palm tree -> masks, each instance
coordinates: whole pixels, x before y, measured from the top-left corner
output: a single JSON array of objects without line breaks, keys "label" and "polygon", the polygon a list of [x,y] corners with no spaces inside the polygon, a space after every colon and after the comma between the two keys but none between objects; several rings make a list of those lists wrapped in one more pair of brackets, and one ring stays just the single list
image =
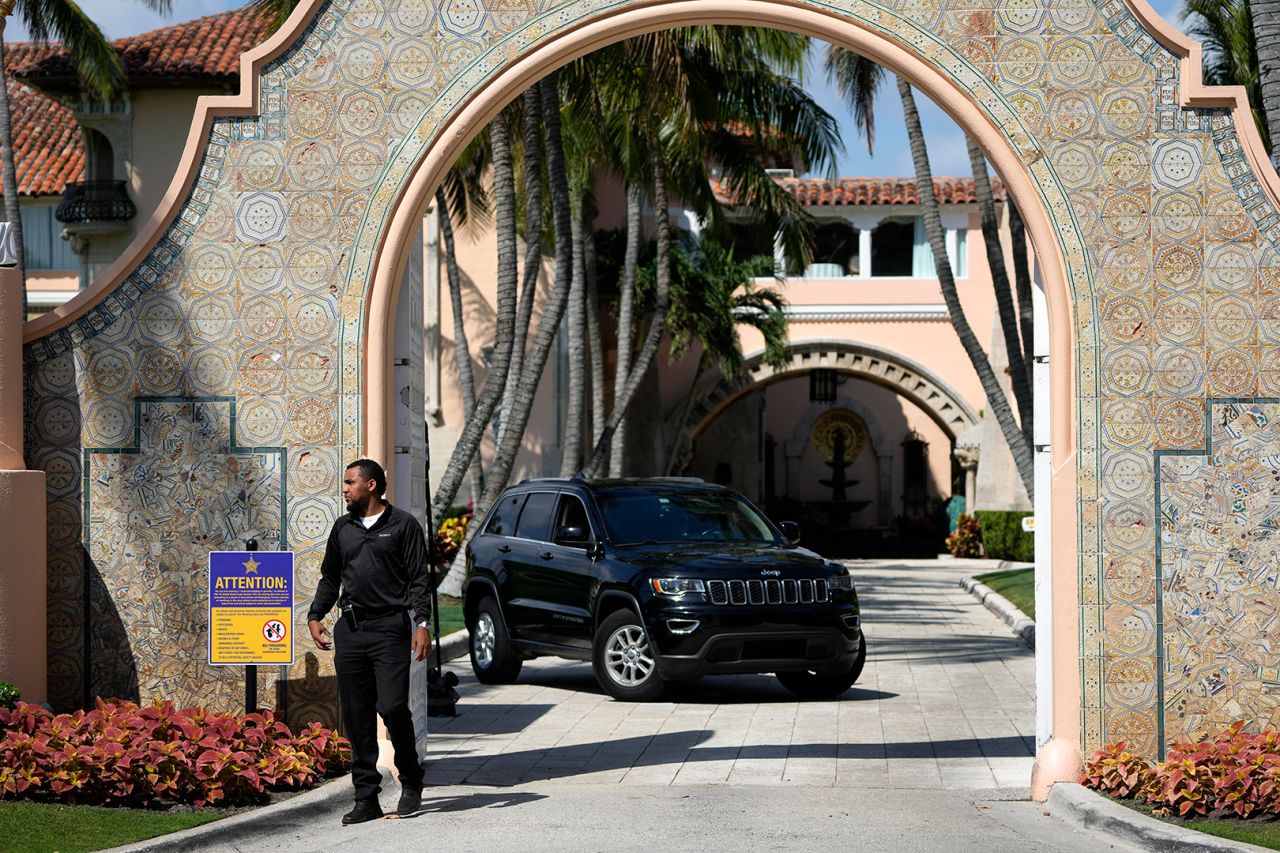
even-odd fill
[{"label": "palm tree", "polygon": [[[917,193],[941,288],[951,320],[1011,450],[1027,495],[1034,500],[1034,481],[1031,450],[1032,398],[1030,387],[1030,279],[1027,270],[1024,244],[1021,259],[1014,255],[1024,336],[1019,343],[1018,320],[1009,297],[1011,290],[996,227],[995,210],[985,158],[970,139],[969,147],[984,234],[1002,326],[1010,356],[1011,385],[1022,393],[1017,397],[1022,421],[1019,425],[986,355],[963,314],[950,264],[923,133],[909,85],[899,77],[897,82],[916,171]],[[826,58],[826,72],[853,109],[856,121],[870,144],[874,128],[871,109],[884,72],[873,69],[873,62],[832,44]]]},{"label": "palm tree", "polygon": [[[1188,33],[1205,44],[1203,82],[1216,85],[1239,85],[1246,89],[1254,118],[1264,144],[1270,153],[1272,135],[1269,121],[1280,121],[1280,112],[1273,112],[1270,120],[1264,108],[1261,68],[1254,16],[1250,0],[1186,0],[1182,11],[1189,24]],[[1277,70],[1274,59],[1268,59],[1268,68]],[[1268,23],[1275,18],[1268,12]],[[1276,45],[1272,42],[1269,49],[1275,51]]]},{"label": "palm tree", "polygon": [[[3,22],[16,9],[31,39],[38,43],[59,40],[87,89],[104,100],[111,101],[122,92],[125,84],[125,73],[119,54],[96,25],[73,0],[0,0],[0,186],[3,190],[6,216],[11,228],[19,268],[23,270],[23,316],[26,317],[25,263],[8,90],[8,70],[4,64]],[[171,10],[171,0],[140,0],[149,10],[166,14]]]},{"label": "palm tree", "polygon": [[[980,214],[981,224],[999,319],[1009,361],[1010,380],[1022,428],[1029,442],[1033,420],[1033,402],[1031,380],[1029,350],[1024,354],[1023,343],[1020,339],[1017,312],[1013,299],[1014,294],[1009,282],[991,185],[985,156],[972,137],[966,134],[966,138]],[[1025,308],[1030,310],[1029,290]]]},{"label": "palm tree", "polygon": [[536,84],[524,92],[521,99],[521,111],[523,142],[521,161],[523,165],[524,183],[525,238],[526,248],[519,304],[514,333],[512,357],[508,375],[518,381],[508,381],[500,410],[501,422],[495,419],[494,442],[501,445],[503,431],[515,404],[515,395],[523,369],[527,339],[536,295],[537,281],[541,266],[544,212],[543,199],[544,162],[541,117],[541,97]]},{"label": "palm tree", "polygon": [[[692,27],[650,34],[599,52],[578,65],[583,80],[606,81],[595,89],[602,113],[600,120],[616,171],[628,188],[628,253],[622,276],[620,315],[628,310],[640,235],[639,194],[632,191],[647,170],[653,180],[651,145],[661,145],[663,180],[704,222],[711,234],[727,235],[727,225],[711,179],[713,167],[723,188],[757,219],[774,225],[791,257],[806,258],[812,235],[812,221],[799,202],[771,179],[760,156],[769,143],[794,150],[814,169],[830,169],[839,146],[837,123],[795,82],[807,53],[807,38],[758,28]],[[632,326],[620,322],[613,408],[583,471],[594,474],[605,464],[612,440],[661,340],[662,317],[653,315],[636,359],[631,359]],[[665,209],[654,197],[655,229],[669,229]],[[622,441],[613,451],[612,470],[621,469]]]},{"label": "palm tree", "polygon": [[[556,71],[536,84],[541,100],[541,116],[544,129],[546,163],[557,239],[553,284],[526,357],[522,375],[518,377],[513,406],[503,427],[501,440],[495,454],[484,493],[475,505],[475,517],[482,517],[504,489],[510,476],[531,412],[537,386],[569,300],[571,282],[572,248],[568,235],[570,231],[569,189],[560,120],[560,103]],[[457,564],[449,577],[457,574]]]},{"label": "palm tree", "polygon": [[[467,466],[480,466],[476,456],[480,441],[505,388],[512,355],[517,308],[516,206],[514,173],[509,130],[509,113],[504,111],[494,118],[489,127],[494,189],[495,225],[497,244],[497,315],[493,355],[484,387],[467,419],[432,502],[432,515],[437,524],[442,522]],[[469,354],[463,352],[459,357],[466,358],[469,369]],[[455,311],[461,311],[461,301],[457,299]]]},{"label": "palm tree", "polygon": [[1280,0],[1251,0],[1254,33],[1260,81],[1260,105],[1267,122],[1269,138],[1280,138]]},{"label": "palm tree", "polygon": [[1034,473],[1032,452],[1028,435],[1019,425],[986,355],[963,314],[947,252],[924,135],[910,86],[903,78],[897,77],[897,83],[916,174],[915,179],[925,227],[932,251],[943,295],[953,327],[978,376],[994,415],[1008,444],[1028,497],[1034,500]]},{"label": "palm tree", "polygon": [[[744,361],[738,325],[754,326],[765,339],[765,363],[780,367],[787,359],[787,322],[784,296],[771,288],[755,286],[754,279],[776,274],[773,257],[757,256],[738,262],[730,248],[701,234],[689,247],[677,248],[673,256],[672,305],[667,324],[672,360],[678,360],[696,343],[699,347],[698,362],[681,415],[666,454],[666,473],[677,474],[688,464],[692,443],[689,433],[696,390],[713,367],[731,382],[741,381]],[[650,270],[646,268],[641,284],[647,284]]]}]

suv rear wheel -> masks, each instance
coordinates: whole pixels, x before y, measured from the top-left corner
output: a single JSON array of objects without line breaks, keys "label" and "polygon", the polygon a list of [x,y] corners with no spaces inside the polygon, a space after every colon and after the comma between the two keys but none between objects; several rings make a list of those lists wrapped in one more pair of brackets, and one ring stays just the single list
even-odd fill
[{"label": "suv rear wheel", "polygon": [[470,632],[470,656],[473,670],[478,681],[485,684],[508,684],[515,681],[521,670],[523,661],[513,649],[499,608],[493,597],[486,597],[479,603],[475,620]]},{"label": "suv rear wheel", "polygon": [[779,682],[792,693],[804,699],[832,699],[837,698],[847,691],[859,678],[865,665],[867,656],[865,635],[861,640],[858,654],[849,670],[843,673],[819,673],[811,671],[776,672]]},{"label": "suv rear wheel", "polygon": [[593,667],[596,678],[602,689],[614,699],[637,702],[651,701],[660,697],[667,686],[657,672],[654,649],[639,617],[632,610],[624,609],[610,615],[598,626],[593,643]]}]

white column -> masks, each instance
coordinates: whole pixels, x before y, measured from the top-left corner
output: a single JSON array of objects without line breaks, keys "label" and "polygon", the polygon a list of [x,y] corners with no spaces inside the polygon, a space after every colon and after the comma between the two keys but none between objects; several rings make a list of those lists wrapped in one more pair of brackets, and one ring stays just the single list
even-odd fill
[{"label": "white column", "polygon": [[872,274],[872,231],[884,217],[878,212],[865,212],[861,211],[856,214],[848,216],[849,221],[859,230],[859,273],[858,278],[870,278]]},{"label": "white column", "polygon": [[440,318],[441,314],[440,301],[440,245],[439,222],[436,209],[433,204],[425,213],[423,238],[425,307],[424,355],[425,365],[425,409],[433,427],[443,425],[441,405],[441,362],[440,355],[441,339]]},{"label": "white column", "polygon": [[1035,565],[1034,569],[1036,622],[1036,738],[1037,750],[1051,739],[1053,731],[1053,618],[1051,547],[1052,509],[1050,430],[1053,399],[1050,393],[1049,356],[1049,330],[1044,286],[1037,265],[1034,269],[1033,308],[1034,317],[1033,382],[1034,408],[1033,432],[1035,497],[1034,502],[1035,534],[1034,545]]}]

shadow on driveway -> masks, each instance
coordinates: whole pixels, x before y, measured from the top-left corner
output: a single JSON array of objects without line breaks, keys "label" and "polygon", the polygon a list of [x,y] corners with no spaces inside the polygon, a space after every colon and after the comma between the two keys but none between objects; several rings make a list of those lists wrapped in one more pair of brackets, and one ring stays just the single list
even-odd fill
[{"label": "shadow on driveway", "polygon": [[883,759],[888,761],[925,758],[948,759],[973,758],[1025,758],[1034,755],[1032,739],[1016,736],[928,741],[854,743],[768,744],[701,746],[715,733],[708,730],[691,730],[546,748],[505,752],[488,756],[447,755],[424,764],[429,778],[447,778],[448,783],[498,787],[570,778],[581,774],[694,762],[810,758]]}]

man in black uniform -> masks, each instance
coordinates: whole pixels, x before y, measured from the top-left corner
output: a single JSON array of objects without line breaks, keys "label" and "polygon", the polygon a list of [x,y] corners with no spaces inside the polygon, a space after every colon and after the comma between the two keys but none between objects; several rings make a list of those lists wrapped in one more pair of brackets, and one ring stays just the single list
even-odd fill
[{"label": "man in black uniform", "polygon": [[[379,463],[363,458],[350,464],[345,471],[342,491],[349,512],[336,521],[329,536],[317,591],[308,615],[310,633],[317,648],[327,651],[336,644],[335,660],[344,725],[352,746],[356,807],[342,818],[344,826],[383,817],[378,800],[382,775],[377,768],[378,748],[375,712],[383,718],[391,740],[402,789],[397,811],[404,818],[420,808],[423,779],[408,699],[410,656],[425,660],[430,646],[427,619],[429,604],[426,543],[421,525],[411,514],[390,505],[384,499],[386,475]],[[321,622],[337,601],[341,612],[332,637]],[[412,608],[417,624],[409,622]]]}]

